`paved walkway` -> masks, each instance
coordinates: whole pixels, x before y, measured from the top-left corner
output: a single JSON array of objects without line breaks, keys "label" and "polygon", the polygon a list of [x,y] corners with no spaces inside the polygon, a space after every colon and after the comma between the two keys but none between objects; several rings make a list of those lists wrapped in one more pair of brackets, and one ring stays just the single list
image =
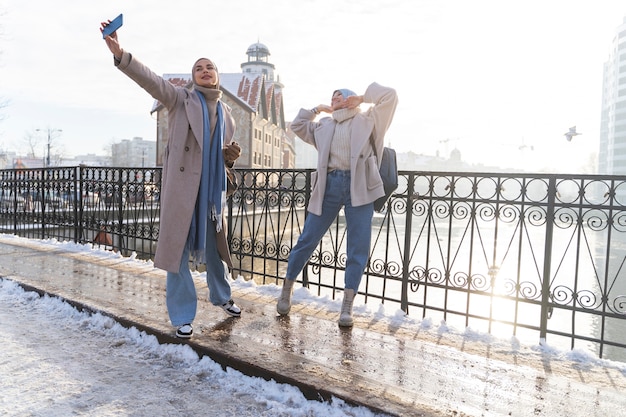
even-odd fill
[{"label": "paved walkway", "polygon": [[7,239],[0,235],[0,276],[17,282],[27,289],[60,297],[77,307],[110,315],[121,323],[155,335],[163,343],[188,343],[201,355],[206,355],[226,367],[231,367],[243,373],[297,386],[309,398],[327,399],[334,396],[352,404],[365,406],[375,411],[395,416],[569,416],[597,416],[618,415],[626,410],[626,375],[615,368],[565,361],[526,349],[498,349],[457,336],[443,334],[439,336],[397,328],[362,317],[357,317],[353,330],[341,330],[336,323],[336,315],[295,304],[289,317],[277,317],[275,310],[275,299],[250,291],[235,290],[234,297],[244,311],[242,318],[227,318],[221,310],[210,305],[205,299],[206,289],[199,289],[201,298],[193,339],[187,342],[175,338],[167,317],[164,299],[165,274],[157,270],[132,267],[125,260],[92,258],[88,255],[62,251],[57,247],[46,248],[25,239]]}]

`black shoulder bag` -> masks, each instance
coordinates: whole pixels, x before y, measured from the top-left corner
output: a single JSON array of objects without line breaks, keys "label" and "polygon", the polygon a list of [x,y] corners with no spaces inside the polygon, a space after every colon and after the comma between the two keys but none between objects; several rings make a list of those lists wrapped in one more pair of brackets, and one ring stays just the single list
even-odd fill
[{"label": "black shoulder bag", "polygon": [[[377,212],[383,212],[389,199],[393,193],[398,187],[398,171],[397,166],[396,153],[394,149],[387,147],[383,147],[383,153],[379,168],[379,171],[383,182],[385,195],[377,199],[374,203],[374,210]],[[372,132],[369,139],[375,155],[378,161],[377,149],[374,142],[373,134]]]}]

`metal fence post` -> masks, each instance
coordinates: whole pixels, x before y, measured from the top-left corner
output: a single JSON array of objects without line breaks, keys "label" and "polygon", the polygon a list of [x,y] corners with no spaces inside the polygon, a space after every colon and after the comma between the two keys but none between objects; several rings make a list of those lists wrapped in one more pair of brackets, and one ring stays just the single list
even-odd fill
[{"label": "metal fence post", "polygon": [[[306,173],[305,186],[305,190],[307,190],[305,194],[305,210],[304,214],[305,222],[308,215],[307,209],[309,204],[311,191],[312,180],[311,176],[313,171],[309,169]],[[307,261],[302,271],[302,285],[306,288],[310,287],[309,286],[308,272],[309,266],[309,261]]]},{"label": "metal fence post", "polygon": [[544,261],[542,277],[541,311],[540,318],[540,343],[545,343],[547,334],[547,323],[550,313],[550,300],[551,296],[550,292],[551,282],[551,266],[554,224],[555,216],[555,201],[557,193],[555,176],[548,177],[548,191],[546,211],[546,228],[544,252]]},{"label": "metal fence post", "polygon": [[[401,298],[401,310],[408,314],[408,301],[409,281],[411,252],[412,218],[413,220],[412,212],[414,193],[414,188],[415,174],[410,172],[407,182],[407,192],[405,224],[405,228],[406,232],[404,238],[404,254],[402,264],[402,275]],[[386,215],[391,216],[391,207]]]},{"label": "metal fence post", "polygon": [[47,174],[47,170],[44,168],[42,168],[40,176],[40,181],[37,188],[38,192],[38,197],[41,209],[41,234],[40,239],[45,239],[46,235],[46,213],[45,194],[44,184],[48,181]]},{"label": "metal fence post", "polygon": [[[17,211],[17,206],[18,208],[17,202],[18,192],[18,183],[17,179],[18,179],[17,171],[11,171],[9,174],[9,178],[12,179],[12,184],[13,199],[12,206],[14,207],[14,211]],[[18,233],[18,223],[17,216],[13,216],[13,233],[17,235]]]},{"label": "metal fence post", "polygon": [[82,166],[82,165],[78,167],[78,182],[75,188],[75,193],[77,193],[75,196],[76,205],[78,206],[78,215],[77,219],[78,225],[78,242],[82,244],[84,240],[83,237],[84,229],[83,224],[84,216],[83,193],[83,171],[87,171],[88,168]]},{"label": "metal fence post", "polygon": [[73,220],[74,218],[73,232],[74,234],[73,239],[75,244],[79,244],[80,234],[80,229],[78,217],[78,213],[79,213],[77,205],[78,203],[77,197],[78,177],[80,173],[79,171],[80,167],[73,167],[72,170],[72,180],[70,185],[67,191],[68,199],[72,206]]}]

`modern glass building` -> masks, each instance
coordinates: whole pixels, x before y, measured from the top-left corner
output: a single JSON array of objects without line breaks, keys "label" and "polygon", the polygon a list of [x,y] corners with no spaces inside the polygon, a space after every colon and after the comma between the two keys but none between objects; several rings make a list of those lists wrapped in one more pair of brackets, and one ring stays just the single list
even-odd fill
[{"label": "modern glass building", "polygon": [[609,58],[604,65],[600,136],[600,141],[598,157],[598,174],[622,175],[626,173],[626,16],[623,23],[617,28]]}]

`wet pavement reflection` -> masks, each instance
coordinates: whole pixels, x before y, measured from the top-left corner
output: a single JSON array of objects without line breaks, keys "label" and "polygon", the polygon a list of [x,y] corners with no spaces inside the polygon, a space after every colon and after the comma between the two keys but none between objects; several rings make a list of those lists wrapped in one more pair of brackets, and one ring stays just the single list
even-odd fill
[{"label": "wet pavement reflection", "polygon": [[230,318],[208,302],[206,284],[198,286],[198,315],[194,323],[194,337],[189,341],[176,340],[168,319],[165,304],[165,273],[148,267],[143,268],[127,259],[106,259],[54,249],[47,250],[27,240],[8,241],[0,238],[0,276],[16,281],[27,289],[60,297],[78,308],[101,312],[114,318],[127,327],[133,326],[154,335],[163,343],[188,343],[198,354],[208,356],[225,367],[231,367],[245,374],[295,385],[310,399],[340,398],[351,404],[365,406],[374,411],[399,416],[432,416],[527,415],[564,416],[608,415],[601,412],[626,409],[626,376],[615,369],[576,369],[575,364],[530,354],[501,352],[482,344],[448,336],[411,331],[377,322],[375,318],[356,317],[354,329],[345,329],[337,327],[336,314],[294,304],[290,316],[276,316],[275,299],[257,292],[235,289],[234,298],[243,310],[242,318]]}]

